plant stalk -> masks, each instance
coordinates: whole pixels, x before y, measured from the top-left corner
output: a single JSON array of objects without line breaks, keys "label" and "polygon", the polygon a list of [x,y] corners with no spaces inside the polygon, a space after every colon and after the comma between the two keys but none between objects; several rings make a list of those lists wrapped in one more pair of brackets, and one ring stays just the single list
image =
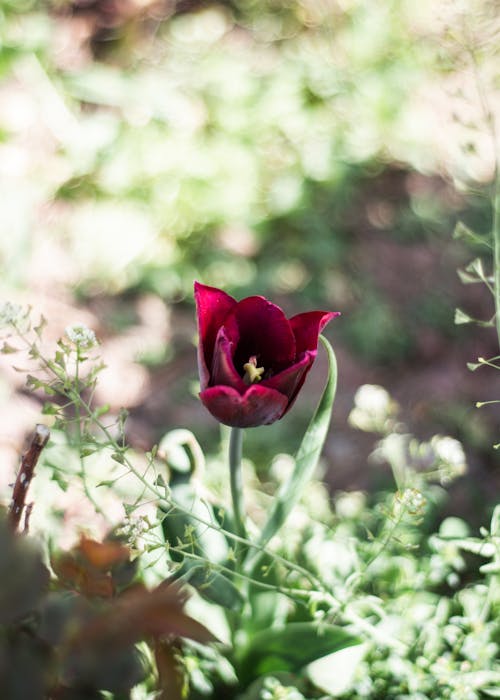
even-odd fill
[{"label": "plant stalk", "polygon": [[232,428],[230,433],[229,452],[230,484],[233,508],[233,513],[236,532],[240,537],[246,538],[247,536],[244,519],[243,485],[241,464],[243,432],[242,428]]},{"label": "plant stalk", "polygon": [[500,174],[497,167],[497,171],[495,185],[495,192],[493,204],[494,208],[493,217],[493,236],[494,258],[494,290],[495,300],[496,322],[496,329],[500,348]]}]

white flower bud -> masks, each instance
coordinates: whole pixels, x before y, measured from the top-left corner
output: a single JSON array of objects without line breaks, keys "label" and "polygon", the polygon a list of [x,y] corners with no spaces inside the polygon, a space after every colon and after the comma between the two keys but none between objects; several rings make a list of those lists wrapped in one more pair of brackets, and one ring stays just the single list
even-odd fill
[{"label": "white flower bud", "polygon": [[397,412],[397,405],[392,399],[387,391],[382,386],[366,384],[360,387],[356,393],[354,399],[354,407],[349,416],[349,422],[353,427],[370,432],[385,432]]},{"label": "white flower bud", "polygon": [[74,324],[65,328],[65,334],[69,340],[76,345],[82,348],[88,349],[97,345],[97,340],[94,332],[83,324]]}]

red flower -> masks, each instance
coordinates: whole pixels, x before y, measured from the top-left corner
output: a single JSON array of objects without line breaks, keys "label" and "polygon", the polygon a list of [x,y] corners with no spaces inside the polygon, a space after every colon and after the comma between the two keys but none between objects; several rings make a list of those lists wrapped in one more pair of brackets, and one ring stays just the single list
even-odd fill
[{"label": "red flower", "polygon": [[195,282],[195,294],[199,335],[198,360],[201,385],[200,399],[206,407],[220,422],[233,427],[252,427],[275,422],[289,410],[302,386],[317,354],[318,337],[325,325],[339,313],[316,311],[299,314],[288,320],[280,308],[261,296],[248,297],[238,302],[221,290]]}]

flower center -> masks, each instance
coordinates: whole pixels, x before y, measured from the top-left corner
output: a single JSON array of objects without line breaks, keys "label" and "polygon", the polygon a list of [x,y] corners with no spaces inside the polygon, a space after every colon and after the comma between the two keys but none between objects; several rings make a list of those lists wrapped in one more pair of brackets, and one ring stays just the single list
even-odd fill
[{"label": "flower center", "polygon": [[261,381],[263,375],[265,371],[264,367],[257,367],[257,357],[253,354],[249,359],[243,366],[244,372],[243,381],[248,385]]}]

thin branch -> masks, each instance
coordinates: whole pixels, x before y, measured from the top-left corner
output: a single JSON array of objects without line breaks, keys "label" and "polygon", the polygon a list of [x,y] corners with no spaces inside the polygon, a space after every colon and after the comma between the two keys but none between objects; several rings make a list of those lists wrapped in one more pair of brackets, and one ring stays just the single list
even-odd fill
[{"label": "thin branch", "polygon": [[[21,462],[21,466],[14,485],[13,494],[8,513],[8,521],[11,528],[14,532],[18,531],[24,509],[26,505],[26,494],[34,474],[34,470],[40,455],[50,436],[50,431],[45,425],[37,424],[35,430],[29,449],[23,456]],[[34,504],[29,504],[26,511],[24,528],[24,532],[27,532],[31,511]]]}]

